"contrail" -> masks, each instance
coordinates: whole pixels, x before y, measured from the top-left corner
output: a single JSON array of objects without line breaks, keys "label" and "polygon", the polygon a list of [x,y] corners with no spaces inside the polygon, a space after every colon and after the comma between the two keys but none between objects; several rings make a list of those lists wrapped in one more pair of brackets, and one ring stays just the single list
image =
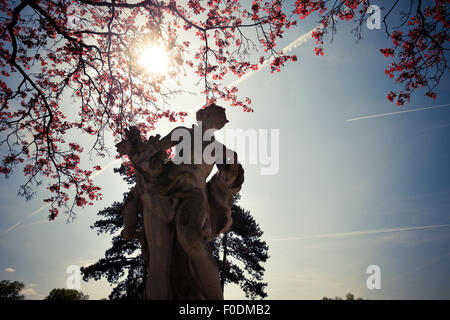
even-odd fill
[{"label": "contrail", "polygon": [[[120,159],[116,159],[112,161],[111,161],[100,170],[96,172],[91,175],[91,178],[94,178],[101,174],[108,168],[115,164],[116,162],[120,161]],[[51,205],[50,203],[42,206],[28,215],[28,217],[31,217],[37,214],[45,209],[50,207]],[[13,230],[17,227],[23,222],[21,221],[16,224],[5,230],[2,234],[5,234]],[[46,220],[42,220],[28,224],[21,226],[20,227],[20,228],[27,227],[31,225],[42,223],[48,219],[44,219]]]},{"label": "contrail", "polygon": [[[317,29],[320,25],[305,33],[300,36],[288,45],[283,49],[283,53],[287,53],[291,51],[309,40],[311,37],[312,32]],[[256,73],[269,66],[273,59],[268,59],[270,60],[265,60],[258,70],[252,70],[248,72],[239,78],[229,84],[227,87],[232,87],[246,80],[250,77]],[[192,112],[197,109],[197,107],[193,107],[187,111],[188,113]]]},{"label": "contrail", "polygon": [[36,210],[29,214],[29,217],[33,216],[37,214],[46,208],[50,207],[50,204],[46,204],[42,206]]},{"label": "contrail", "polygon": [[355,231],[351,232],[335,233],[315,235],[311,236],[286,238],[274,239],[266,240],[272,242],[282,241],[299,240],[309,239],[328,238],[332,238],[352,236],[364,235],[385,233],[394,232],[406,231],[428,229],[441,228],[446,227],[450,227],[450,224],[443,224],[439,225],[420,226],[412,227],[406,227],[390,228],[369,230]]},{"label": "contrail", "polygon": [[27,228],[28,227],[34,225],[46,223],[49,221],[48,218],[43,218],[45,219],[38,220],[38,221],[23,225],[20,225],[17,229]]},{"label": "contrail", "polygon": [[450,106],[450,104],[442,104],[444,105],[439,105],[421,108],[411,109],[402,111],[386,113],[368,116],[366,116],[355,118],[345,120],[348,122],[359,120],[374,118],[382,117],[392,115],[404,113],[414,112],[426,110],[431,109],[441,108]]},{"label": "contrail", "polygon": [[[311,39],[311,36],[312,32],[318,27],[315,27],[308,32],[302,35],[288,45],[283,49],[283,53],[287,53],[289,52]],[[234,81],[227,86],[232,87],[233,87],[247,79],[256,73],[269,66],[273,59],[268,59],[270,60],[265,60],[263,64],[260,66],[258,70],[254,70],[250,71]]]},{"label": "contrail", "polygon": [[13,230],[22,223],[20,222],[17,223],[4,231],[2,234],[5,234]]},{"label": "contrail", "polygon": [[116,159],[112,161],[105,166],[100,170],[91,175],[91,179],[94,178],[99,175],[103,173],[104,171],[105,170],[110,167],[116,163],[121,161],[121,159]]},{"label": "contrail", "polygon": [[[103,173],[104,171],[105,170],[113,165],[117,162],[121,160],[119,159],[115,159],[109,163],[100,170],[96,172],[91,175],[91,179],[92,179]],[[34,211],[29,215],[29,217],[33,216],[45,209],[51,206],[51,204],[46,204]]]}]

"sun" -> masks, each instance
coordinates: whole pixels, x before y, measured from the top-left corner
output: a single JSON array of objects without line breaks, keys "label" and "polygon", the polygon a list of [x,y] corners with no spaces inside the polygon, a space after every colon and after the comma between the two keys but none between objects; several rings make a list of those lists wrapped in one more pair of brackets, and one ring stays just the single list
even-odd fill
[{"label": "sun", "polygon": [[144,69],[146,73],[152,74],[156,74],[163,75],[167,73],[168,69],[169,60],[168,59],[167,53],[164,47],[160,46],[150,46],[152,47],[147,47],[143,49],[139,56],[138,62]]}]

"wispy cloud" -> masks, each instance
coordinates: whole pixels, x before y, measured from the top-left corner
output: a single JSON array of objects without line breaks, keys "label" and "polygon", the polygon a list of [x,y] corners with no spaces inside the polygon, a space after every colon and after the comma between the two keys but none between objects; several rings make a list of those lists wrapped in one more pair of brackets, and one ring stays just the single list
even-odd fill
[{"label": "wispy cloud", "polygon": [[26,288],[22,290],[19,292],[23,295],[30,296],[36,296],[37,294],[37,292],[32,288]]},{"label": "wispy cloud", "polygon": [[392,228],[378,229],[357,231],[337,233],[322,234],[318,235],[299,237],[292,237],[286,238],[272,239],[266,240],[269,242],[285,241],[302,240],[309,239],[332,238],[344,237],[365,235],[376,234],[388,233],[393,232],[410,231],[428,229],[442,228],[446,227],[450,227],[450,224],[442,224],[440,225],[417,226],[409,227],[402,227]]},{"label": "wispy cloud", "polygon": [[418,134],[431,131],[433,130],[449,127],[450,125],[450,123],[446,123],[446,124],[435,126],[429,127],[419,131],[416,133]]},{"label": "wispy cloud", "polygon": [[96,172],[91,175],[91,179],[92,179],[100,175],[107,169],[112,166],[112,165],[117,164],[121,161],[123,161],[120,159],[116,159],[110,162],[106,165],[100,170]]},{"label": "wispy cloud", "polygon": [[439,105],[421,108],[411,109],[395,112],[386,113],[374,115],[359,117],[345,120],[348,122],[366,119],[376,118],[399,114],[406,113],[421,111],[432,109],[442,108],[450,106],[450,104],[442,104],[444,105]]},{"label": "wispy cloud", "polygon": [[95,263],[98,259],[93,258],[91,259],[80,259],[76,261],[73,262],[73,265],[77,265],[83,267],[87,267]]},{"label": "wispy cloud", "polygon": [[426,262],[418,267],[408,271],[399,275],[399,277],[406,277],[416,273],[439,262],[440,262],[450,256],[450,252],[448,252],[443,255],[441,255],[434,259],[426,261]]},{"label": "wispy cloud", "polygon": [[20,291],[20,294],[25,295],[26,300],[27,299],[36,300],[43,299],[44,297],[44,295],[38,293],[37,290],[37,285],[33,283],[29,283],[25,288]]},{"label": "wispy cloud", "polygon": [[12,273],[16,271],[16,269],[9,267],[7,268],[5,268],[4,271],[7,272]]}]

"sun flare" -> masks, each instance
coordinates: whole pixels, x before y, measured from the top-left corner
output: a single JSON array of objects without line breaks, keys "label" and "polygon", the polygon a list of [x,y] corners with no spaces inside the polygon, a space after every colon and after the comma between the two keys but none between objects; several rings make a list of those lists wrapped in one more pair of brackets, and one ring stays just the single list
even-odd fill
[{"label": "sun flare", "polygon": [[139,56],[139,63],[144,69],[147,73],[152,74],[157,74],[162,75],[166,74],[168,70],[168,65],[169,63],[166,49],[160,46],[151,46],[153,47],[148,47],[142,50],[141,54]]}]

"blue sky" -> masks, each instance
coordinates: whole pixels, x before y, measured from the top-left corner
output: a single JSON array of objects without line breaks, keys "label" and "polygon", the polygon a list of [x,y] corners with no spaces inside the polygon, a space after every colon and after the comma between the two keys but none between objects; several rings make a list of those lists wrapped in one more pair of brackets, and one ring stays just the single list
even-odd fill
[{"label": "blue sky", "polygon": [[[364,39],[357,43],[350,33],[351,26],[342,24],[333,42],[325,45],[325,57],[315,57],[312,40],[291,51],[299,57],[298,63],[289,63],[283,72],[272,75],[265,69],[239,84],[240,95],[252,97],[255,113],[245,113],[238,109],[228,108],[229,128],[280,129],[280,169],[277,175],[261,176],[259,165],[245,165],[246,179],[241,192],[240,205],[251,212],[265,233],[263,238],[268,242],[270,258],[265,265],[269,299],[319,299],[325,296],[343,296],[348,292],[370,299],[450,299],[450,218],[450,107],[446,107],[347,122],[353,118],[450,103],[449,78],[442,79],[436,100],[425,98],[422,91],[414,94],[409,105],[398,107],[386,100],[386,93],[397,86],[383,73],[389,61],[377,49],[390,45],[382,30],[364,30]],[[31,214],[41,207],[45,192],[41,191],[33,200],[27,202],[16,194],[22,178],[20,173],[7,179],[0,177],[0,278],[23,281],[29,290],[28,299],[40,299],[54,287],[66,287],[66,268],[70,265],[82,265],[98,260],[110,244],[110,237],[98,235],[88,227],[95,221],[97,211],[121,198],[127,187],[118,175],[113,174],[113,164],[95,179],[103,189],[104,198],[94,206],[79,211],[76,219],[69,224],[63,215],[54,222],[46,222],[47,210]],[[108,296],[110,290],[109,283],[103,281],[82,283],[82,291],[97,299]],[[366,286],[366,267],[377,264],[381,269],[381,290],[368,290]],[[195,108],[203,103],[202,96],[186,96],[175,100],[180,110]],[[314,26],[311,21],[289,31],[279,47],[283,47]],[[225,298],[244,298],[238,287],[230,286],[225,289]],[[91,160],[87,157],[83,160],[86,165],[108,165],[113,159]],[[159,132],[166,133],[172,127],[162,122]],[[74,108],[75,104],[66,99],[65,109]],[[75,136],[86,144],[88,138]],[[192,123],[192,117],[185,124]]]}]

